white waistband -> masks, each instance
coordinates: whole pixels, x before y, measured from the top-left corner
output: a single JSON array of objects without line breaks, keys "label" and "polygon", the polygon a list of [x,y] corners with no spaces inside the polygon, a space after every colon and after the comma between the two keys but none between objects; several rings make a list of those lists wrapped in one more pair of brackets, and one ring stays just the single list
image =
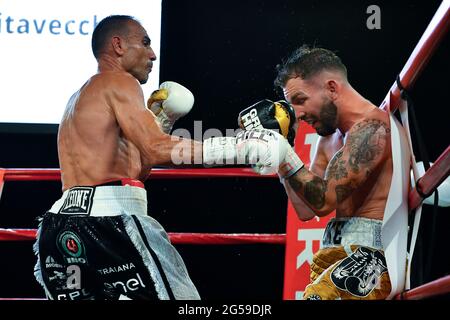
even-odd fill
[{"label": "white waistband", "polygon": [[49,212],[57,214],[85,215],[90,216],[115,216],[125,214],[147,215],[147,202],[146,189],[132,186],[100,186],[98,187],[74,187],[65,191],[60,199],[56,201],[49,211]]},{"label": "white waistband", "polygon": [[324,248],[337,246],[356,245],[368,247],[379,250],[383,250],[381,234],[382,225],[382,221],[380,220],[358,217],[352,217],[350,218],[334,218],[329,221],[326,227],[323,238],[322,245]]}]

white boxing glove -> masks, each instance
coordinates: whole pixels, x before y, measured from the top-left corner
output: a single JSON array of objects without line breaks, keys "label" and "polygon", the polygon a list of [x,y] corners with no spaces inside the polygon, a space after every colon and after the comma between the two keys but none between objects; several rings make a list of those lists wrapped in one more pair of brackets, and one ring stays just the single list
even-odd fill
[{"label": "white boxing glove", "polygon": [[194,97],[191,91],[176,82],[166,81],[161,84],[159,89],[152,93],[147,102],[147,107],[155,114],[157,119],[161,126],[161,128],[165,133],[169,134],[175,122],[176,121],[190,112],[194,103]]},{"label": "white boxing glove", "polygon": [[286,179],[292,176],[305,166],[304,165],[304,164],[292,147],[289,144],[288,147],[285,158],[282,162],[279,167],[278,174],[281,180],[282,179]]},{"label": "white boxing glove", "polygon": [[236,137],[218,137],[206,139],[203,144],[203,161],[204,165],[245,164],[253,165],[253,170],[261,175],[272,174],[277,172],[284,178],[294,174],[304,165],[299,158],[292,156],[292,148],[283,136],[271,130],[261,129],[251,129],[253,130],[239,132]]}]

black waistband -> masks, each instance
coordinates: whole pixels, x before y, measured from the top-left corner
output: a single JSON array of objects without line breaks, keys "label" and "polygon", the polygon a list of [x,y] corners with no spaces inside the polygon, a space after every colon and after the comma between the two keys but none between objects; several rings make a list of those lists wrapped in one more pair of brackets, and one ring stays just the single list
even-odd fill
[{"label": "black waistband", "polygon": [[121,180],[115,180],[113,181],[109,181],[101,184],[95,185],[96,187],[103,186],[122,186],[123,184]]}]

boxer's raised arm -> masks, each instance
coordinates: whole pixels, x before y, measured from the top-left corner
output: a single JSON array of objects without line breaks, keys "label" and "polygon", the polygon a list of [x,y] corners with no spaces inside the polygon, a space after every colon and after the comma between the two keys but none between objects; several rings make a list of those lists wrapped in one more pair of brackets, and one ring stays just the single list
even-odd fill
[{"label": "boxer's raised arm", "polygon": [[192,161],[197,153],[196,159],[201,159],[202,148],[200,143],[191,140],[169,135],[163,132],[157,122],[153,113],[145,107],[143,92],[139,84],[134,78],[123,75],[117,77],[115,85],[117,89],[112,91],[109,103],[113,110],[118,123],[125,137],[135,145],[139,149],[144,166],[180,164],[178,163],[173,163],[172,154],[180,155],[181,152],[191,151],[190,157]]},{"label": "boxer's raised arm", "polygon": [[[312,209],[307,205],[306,205],[304,200],[295,193],[290,184],[283,180],[281,180],[287,194],[296,212],[299,219],[303,221],[309,220],[315,217],[316,215]],[[310,164],[309,171],[322,178],[324,177],[328,162],[327,158],[325,154],[324,149],[326,147],[324,142],[326,138],[320,136],[318,143],[314,156]]]}]

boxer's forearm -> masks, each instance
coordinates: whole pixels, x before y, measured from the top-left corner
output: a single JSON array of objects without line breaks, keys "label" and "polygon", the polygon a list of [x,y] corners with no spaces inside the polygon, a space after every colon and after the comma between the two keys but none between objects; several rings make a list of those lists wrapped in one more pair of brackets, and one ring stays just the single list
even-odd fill
[{"label": "boxer's forearm", "polygon": [[157,157],[154,159],[158,162],[154,165],[168,166],[187,167],[191,167],[195,165],[202,165],[202,143],[194,140],[181,138],[175,136],[171,136],[171,139],[164,144],[160,144],[158,147]]},{"label": "boxer's forearm", "polygon": [[332,212],[336,207],[336,195],[328,191],[328,181],[319,177],[311,172],[305,167],[303,167],[293,176],[287,179],[288,184],[294,193],[304,201],[306,205],[312,209],[316,215],[323,216]]},{"label": "boxer's forearm", "polygon": [[297,215],[300,220],[305,221],[309,220],[315,217],[316,216],[315,212],[311,209],[301,197],[299,197],[287,181],[283,180],[281,182],[283,185],[290,201],[291,201],[293,207]]}]

